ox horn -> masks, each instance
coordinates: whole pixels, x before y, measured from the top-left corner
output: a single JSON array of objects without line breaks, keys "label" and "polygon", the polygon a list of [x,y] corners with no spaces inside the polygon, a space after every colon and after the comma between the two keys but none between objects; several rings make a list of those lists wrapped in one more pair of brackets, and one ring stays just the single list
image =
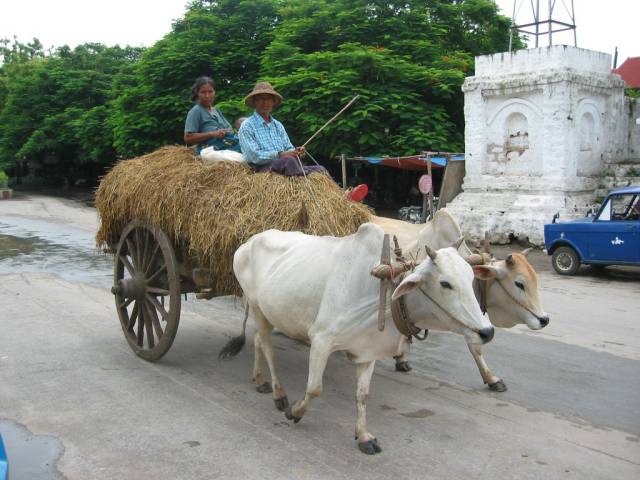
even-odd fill
[{"label": "ox horn", "polygon": [[530,247],[522,251],[521,254],[526,257],[528,257],[526,256],[534,250],[532,249],[534,248]]},{"label": "ox horn", "polygon": [[489,231],[485,231],[483,245],[483,251],[488,254],[490,254],[490,246],[489,235]]},{"label": "ox horn", "polygon": [[452,247],[456,250],[458,250],[463,242],[464,242],[464,235],[463,235],[452,244]]},{"label": "ox horn", "polygon": [[427,245],[425,245],[425,250],[427,254],[431,259],[433,261],[435,261],[437,254],[438,253]]},{"label": "ox horn", "polygon": [[465,257],[464,258],[466,262],[473,266],[476,265],[482,265],[484,264],[484,260],[482,256],[482,255],[475,253],[477,254],[472,254]]},{"label": "ox horn", "polygon": [[507,265],[507,266],[511,267],[515,266],[515,259],[514,261],[512,254],[508,255],[505,261]]}]

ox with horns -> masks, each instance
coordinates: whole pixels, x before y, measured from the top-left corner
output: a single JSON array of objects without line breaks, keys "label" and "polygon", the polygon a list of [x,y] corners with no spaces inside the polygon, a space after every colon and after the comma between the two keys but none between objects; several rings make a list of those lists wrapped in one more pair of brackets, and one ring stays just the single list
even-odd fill
[{"label": "ox with horns", "polygon": [[[253,376],[259,393],[272,392],[276,407],[297,423],[305,414],[312,399],[321,394],[323,373],[330,353],[344,350],[356,366],[357,382],[356,400],[357,416],[355,432],[360,450],[368,455],[381,452],[380,444],[367,428],[366,406],[375,360],[397,355],[405,337],[391,321],[383,331],[378,331],[379,281],[370,273],[379,263],[385,233],[380,227],[367,222],[354,234],[343,238],[311,236],[300,233],[271,230],[253,236],[235,252],[233,266],[234,272],[241,286],[256,327],[254,338],[255,356]],[[440,328],[462,334],[470,345],[480,345],[492,339],[494,330],[476,302],[472,288],[474,270],[452,247],[435,250],[426,247],[427,257],[401,280],[391,295],[392,303],[401,301],[404,318],[417,329]],[[310,344],[308,381],[304,398],[290,405],[283,385],[276,372],[271,336],[274,327],[291,338]],[[221,358],[228,358],[238,353],[244,344],[246,317],[242,335],[231,340],[220,354]],[[271,374],[271,385],[265,381],[261,364],[264,355]],[[478,272],[484,277],[493,275],[491,270],[483,269]]]},{"label": "ox with horns", "polygon": [[[510,328],[519,324],[526,324],[532,331],[544,328],[549,322],[549,318],[542,307],[539,295],[536,272],[525,258],[530,248],[521,253],[513,253],[504,260],[498,260],[491,257],[488,251],[488,242],[485,238],[485,254],[473,254],[463,241],[458,251],[471,265],[477,265],[476,269],[482,269],[492,272],[492,276],[486,280],[475,278],[474,283],[474,291],[483,311],[488,313],[491,322],[495,327]],[[422,254],[422,246],[429,244],[433,249],[448,245],[462,235],[459,225],[445,208],[435,213],[433,220],[425,225],[408,223],[403,221],[374,216],[373,222],[380,226],[388,234],[397,236],[404,248],[404,252],[415,252],[417,260]],[[490,370],[484,359],[481,345],[468,344],[469,349],[478,367],[483,380],[492,391],[502,392],[507,390],[506,384]],[[396,357],[396,369],[400,371],[410,371],[406,352]]]}]

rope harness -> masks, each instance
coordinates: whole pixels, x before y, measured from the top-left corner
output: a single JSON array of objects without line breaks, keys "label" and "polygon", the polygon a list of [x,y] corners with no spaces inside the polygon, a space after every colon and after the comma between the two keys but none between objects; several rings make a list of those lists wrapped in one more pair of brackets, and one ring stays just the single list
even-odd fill
[{"label": "rope harness", "polygon": [[530,309],[523,304],[510,293],[499,279],[496,279],[496,281],[509,297],[512,301],[527,311],[537,319],[542,322],[542,317],[541,317],[536,314]]},{"label": "rope harness", "polygon": [[[404,258],[396,236],[393,237],[394,241],[394,250],[395,260],[400,264],[396,266],[391,266],[389,238],[389,234],[385,234],[384,237],[380,264],[372,269],[370,273],[381,280],[380,289],[380,297],[378,323],[378,330],[383,332],[385,325],[387,293],[390,287],[396,288],[403,279],[406,272],[415,270],[416,262]],[[409,343],[414,337],[421,341],[426,339],[429,331],[425,329],[422,336],[419,335],[422,330],[414,325],[409,318],[404,297],[401,297],[396,300],[391,300],[391,315],[394,323],[399,332],[408,338]]]}]

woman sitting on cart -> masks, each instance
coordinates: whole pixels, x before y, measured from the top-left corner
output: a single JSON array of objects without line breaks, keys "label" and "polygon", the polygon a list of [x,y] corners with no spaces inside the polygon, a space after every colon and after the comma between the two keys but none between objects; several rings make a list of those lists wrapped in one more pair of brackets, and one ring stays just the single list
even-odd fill
[{"label": "woman sitting on cart", "polygon": [[215,83],[210,77],[202,76],[197,79],[192,88],[192,101],[196,101],[196,105],[188,112],[185,124],[184,140],[187,145],[196,145],[196,154],[199,155],[202,149],[209,146],[213,146],[215,150],[232,150],[240,153],[240,147],[238,139],[229,123],[218,108],[213,106],[215,97]]}]

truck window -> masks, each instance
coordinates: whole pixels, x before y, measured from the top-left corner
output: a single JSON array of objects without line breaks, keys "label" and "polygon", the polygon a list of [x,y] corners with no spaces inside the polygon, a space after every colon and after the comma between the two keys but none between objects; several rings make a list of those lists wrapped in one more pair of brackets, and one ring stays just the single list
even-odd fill
[{"label": "truck window", "polygon": [[608,199],[605,204],[598,218],[599,221],[607,221],[611,220],[611,199]]},{"label": "truck window", "polygon": [[610,209],[610,220],[627,220],[633,206],[635,199],[635,195],[631,194],[627,194],[623,195],[617,195],[610,197],[611,208]]},{"label": "truck window", "polygon": [[625,216],[625,220],[636,221],[640,220],[640,196],[636,195],[632,201],[628,210]]}]

